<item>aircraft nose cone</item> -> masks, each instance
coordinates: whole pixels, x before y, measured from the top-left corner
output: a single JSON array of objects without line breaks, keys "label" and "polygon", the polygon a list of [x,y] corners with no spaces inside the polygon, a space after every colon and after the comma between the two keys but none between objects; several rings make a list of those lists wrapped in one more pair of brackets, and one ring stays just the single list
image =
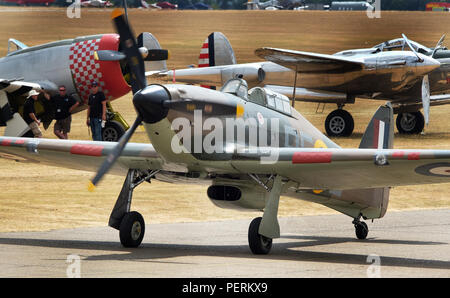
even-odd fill
[{"label": "aircraft nose cone", "polygon": [[154,123],[158,122],[167,116],[168,110],[164,105],[164,101],[170,101],[171,97],[167,90],[163,86],[159,85],[151,85],[136,93],[133,98],[133,103],[136,110],[142,118],[144,122],[149,123]]},{"label": "aircraft nose cone", "polygon": [[423,56],[423,62],[417,64],[418,67],[420,67],[422,73],[425,74],[430,72],[440,67],[441,63],[437,60],[431,57],[425,56]]}]

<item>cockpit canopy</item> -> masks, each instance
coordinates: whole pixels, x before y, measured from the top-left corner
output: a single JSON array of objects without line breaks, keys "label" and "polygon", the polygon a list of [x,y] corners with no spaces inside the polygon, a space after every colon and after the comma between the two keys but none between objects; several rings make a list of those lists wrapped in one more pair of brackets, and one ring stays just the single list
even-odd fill
[{"label": "cockpit canopy", "polygon": [[249,92],[248,101],[261,105],[287,115],[291,115],[291,107],[290,103],[289,98],[284,95],[274,92],[266,88],[254,87]]},{"label": "cockpit canopy", "polygon": [[232,79],[226,82],[221,89],[222,92],[233,94],[246,100],[248,100],[248,85],[246,81],[242,79],[236,78],[237,79]]},{"label": "cockpit canopy", "polygon": [[[396,38],[398,39],[393,39],[374,46],[374,48],[379,48],[381,51],[386,50],[390,51],[391,50],[409,50],[408,46],[403,38]],[[411,40],[409,40],[409,41],[414,49],[418,52],[422,54],[426,55],[432,52],[432,50],[431,49],[416,42]]]},{"label": "cockpit canopy", "polygon": [[266,88],[256,87],[253,88],[248,91],[248,86],[245,80],[238,78],[236,79],[232,79],[226,82],[225,84],[221,89],[221,91],[235,95],[247,101],[263,106],[287,115],[291,115],[291,108],[289,98],[284,95],[274,92]]}]

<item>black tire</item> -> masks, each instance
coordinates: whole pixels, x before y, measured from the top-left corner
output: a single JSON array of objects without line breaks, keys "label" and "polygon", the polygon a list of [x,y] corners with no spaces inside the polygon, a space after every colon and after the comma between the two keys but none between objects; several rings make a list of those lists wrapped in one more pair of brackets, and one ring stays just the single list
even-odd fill
[{"label": "black tire", "polygon": [[396,124],[398,130],[400,134],[419,134],[423,131],[425,124],[425,122],[423,114],[419,111],[418,112],[408,113],[400,113],[397,115]]},{"label": "black tire", "polygon": [[115,121],[106,121],[105,126],[102,130],[102,140],[105,141],[113,142],[117,142],[120,138],[125,132],[124,128],[119,122]]},{"label": "black tire", "polygon": [[347,110],[337,109],[330,113],[327,117],[325,123],[325,129],[328,136],[333,137],[346,137],[351,135],[354,129],[354,120],[352,116]]},{"label": "black tire", "polygon": [[258,233],[260,224],[262,219],[263,218],[259,217],[254,219],[253,219],[249,226],[248,237],[249,247],[253,254],[268,254],[270,251],[272,247],[272,239],[261,235]]},{"label": "black tire", "polygon": [[368,232],[369,231],[368,228],[367,224],[364,222],[359,222],[359,223],[355,225],[355,232],[358,239],[363,240],[367,238]]},{"label": "black tire", "polygon": [[125,247],[138,247],[141,243],[145,233],[145,223],[143,218],[141,214],[135,211],[126,214],[123,218],[121,222],[119,232],[120,240],[121,244]]}]

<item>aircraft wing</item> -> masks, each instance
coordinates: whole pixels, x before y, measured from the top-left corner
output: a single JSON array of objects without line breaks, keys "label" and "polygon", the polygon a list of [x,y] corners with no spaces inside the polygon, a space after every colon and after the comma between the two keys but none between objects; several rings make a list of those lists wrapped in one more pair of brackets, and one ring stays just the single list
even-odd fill
[{"label": "aircraft wing", "polygon": [[362,59],[351,59],[338,56],[289,50],[284,49],[270,48],[264,48],[259,48],[255,50],[255,54],[259,57],[264,59],[291,69],[298,72],[319,72],[334,71],[345,72],[355,70],[360,70],[366,65]]},{"label": "aircraft wing", "polygon": [[[234,169],[244,174],[276,174],[298,183],[298,188],[332,190],[361,189],[395,186],[440,183],[450,183],[450,150],[351,149],[295,148],[260,148],[254,152],[242,152],[234,154],[231,161]],[[12,159],[21,162],[32,162],[78,170],[96,172],[103,161],[113,148],[116,143],[106,142],[0,137],[0,158]],[[118,161],[111,170],[111,174],[123,175],[130,169],[154,170],[163,168],[163,162],[151,144],[128,143]]]},{"label": "aircraft wing", "polygon": [[[313,189],[336,190],[374,188],[396,186],[441,183],[450,183],[450,150],[437,150],[351,149],[279,148],[280,149],[270,148],[265,149],[259,148],[258,152],[245,152],[237,154],[232,162],[233,167],[243,173],[266,174],[278,174],[298,183],[300,188]],[[386,161],[385,165],[377,165],[376,161],[381,164]]]},{"label": "aircraft wing", "polygon": [[0,79],[0,91],[3,91],[8,93],[14,96],[20,96],[25,95],[30,91],[32,90],[41,91],[43,88],[40,84],[31,82],[26,82],[18,80],[10,80]]},{"label": "aircraft wing", "polygon": [[[116,143],[112,142],[81,141],[71,140],[44,139],[30,138],[0,137],[0,159],[3,158],[14,160],[20,162],[27,162],[38,163],[72,169],[96,172],[103,161],[106,157],[113,149]],[[128,143],[125,148],[120,158],[110,172],[112,174],[125,174],[130,169],[160,169],[162,164],[161,159],[151,144],[132,143]]]}]

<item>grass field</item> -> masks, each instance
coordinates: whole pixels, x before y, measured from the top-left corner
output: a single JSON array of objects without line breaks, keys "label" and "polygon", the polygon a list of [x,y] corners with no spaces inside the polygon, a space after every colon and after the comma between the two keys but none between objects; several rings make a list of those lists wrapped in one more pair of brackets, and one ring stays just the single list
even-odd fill
[{"label": "grass field", "polygon": [[[130,21],[136,33],[147,31],[153,33],[159,40],[162,46],[171,50],[172,58],[168,63],[168,68],[183,68],[190,64],[196,64],[200,46],[209,33],[220,30],[230,39],[239,63],[259,61],[252,53],[260,45],[326,53],[333,53],[344,49],[366,47],[405,34],[411,39],[432,47],[443,33],[448,33],[450,19],[447,13],[409,12],[382,12],[381,19],[368,19],[363,12],[233,11],[154,11],[130,10]],[[122,185],[123,177],[107,176],[94,194],[87,192],[85,186],[92,174],[51,167],[0,160],[0,231],[25,231],[88,226],[106,225],[109,214]],[[82,9],[81,19],[68,19],[64,9],[44,9],[0,8],[0,55],[6,55],[8,38],[15,38],[28,45],[35,45],[56,40],[85,35],[114,32],[109,17],[110,10]],[[135,191],[132,209],[140,211],[148,223],[251,218],[258,214],[219,209],[209,202],[204,186],[171,185],[158,182],[139,186]],[[390,210],[450,207],[449,184],[395,188],[391,193]],[[450,106],[431,108],[431,121],[424,135],[412,136],[400,136],[396,134],[395,148],[435,148],[450,149],[450,125],[449,118]],[[357,147],[367,124],[380,102],[358,100],[357,104],[346,107],[355,117],[355,132],[353,137],[333,140],[344,147]],[[322,206],[282,197],[280,208],[280,216],[305,215],[334,212]],[[316,104],[297,103],[296,108],[314,124],[322,130],[325,116],[336,107],[328,104],[322,114],[316,114]],[[74,115],[70,138],[75,139],[89,139],[84,112]],[[130,94],[112,103],[131,124],[135,117]],[[144,132],[138,130],[131,141],[138,142],[148,142]],[[45,138],[55,138],[50,130],[43,133]]]}]

